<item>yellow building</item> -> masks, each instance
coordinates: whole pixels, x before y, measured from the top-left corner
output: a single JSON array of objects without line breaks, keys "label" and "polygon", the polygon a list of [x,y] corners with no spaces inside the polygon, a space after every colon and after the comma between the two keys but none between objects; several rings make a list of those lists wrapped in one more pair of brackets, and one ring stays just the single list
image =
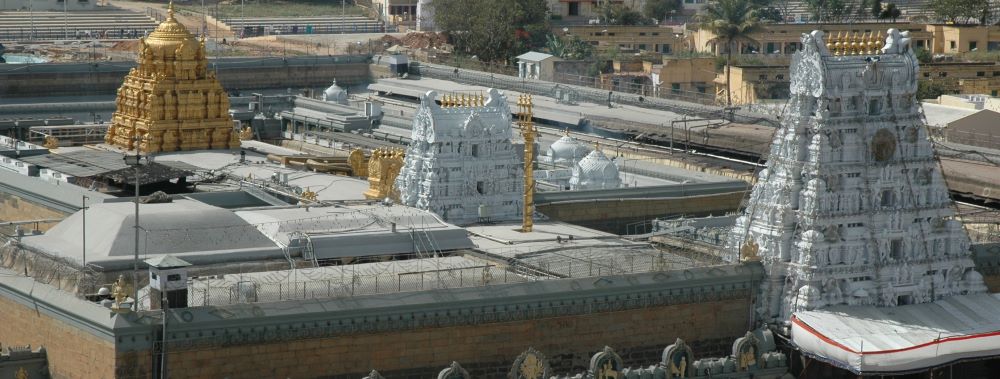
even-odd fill
[{"label": "yellow building", "polygon": [[933,34],[933,47],[932,52],[939,54],[951,54],[964,53],[974,51],[1000,51],[1000,26],[968,26],[946,25],[927,25],[927,30]]},{"label": "yellow building", "polygon": [[[975,51],[1000,51],[1000,26],[970,26],[903,23],[858,23],[828,24],[765,24],[762,30],[749,36],[758,43],[738,43],[738,50],[733,53],[746,54],[792,54],[801,48],[800,35],[816,29],[823,30],[827,36],[835,36],[839,34],[862,34],[877,33],[892,28],[902,31],[908,31],[915,47],[928,49],[932,54],[954,54]],[[717,54],[725,53],[725,47],[718,43],[709,43],[716,36],[710,31],[702,29],[690,33],[692,43],[695,51]]]},{"label": "yellow building", "polygon": [[[909,31],[914,46],[919,47],[931,45],[932,33],[925,30],[925,25],[921,24],[899,23],[849,23],[839,24],[825,23],[823,24],[765,24],[761,30],[749,36],[758,43],[738,43],[734,54],[771,54],[780,55],[791,54],[801,49],[801,35],[818,29],[824,31],[827,36],[834,36],[838,34],[866,34],[883,32],[888,29],[893,28],[902,31]],[[699,52],[718,54],[726,53],[724,43],[710,42],[716,36],[710,30],[700,29],[691,33],[691,41],[695,50]]]},{"label": "yellow building", "polygon": [[117,94],[116,107],[104,142],[129,150],[137,149],[146,153],[165,151],[239,148],[239,139],[229,112],[229,99],[214,73],[208,70],[204,36],[200,41],[175,19],[172,2],[168,8],[168,17],[147,38],[141,39],[137,67],[130,70]]},{"label": "yellow building", "polygon": [[[995,96],[1000,92],[1000,63],[992,62],[967,63],[963,62],[937,62],[935,63],[921,63],[919,71],[920,81],[929,81],[941,85],[946,93],[957,94],[984,94]],[[780,100],[787,99],[790,80],[788,76],[789,69],[788,65],[747,65],[732,67],[731,87],[734,105],[756,103],[766,100]],[[724,73],[719,73],[714,81],[720,98],[725,98],[726,80]]]},{"label": "yellow building", "polygon": [[664,57],[661,65],[653,67],[653,82],[658,95],[671,94],[675,95],[688,94],[711,94],[715,89],[714,80],[716,76],[715,65],[715,59],[711,57],[691,58],[678,58]]},{"label": "yellow building", "polygon": [[565,33],[575,36],[601,50],[616,48],[622,50],[642,50],[668,54],[691,50],[682,30],[676,30],[672,27],[650,26],[635,26],[587,25],[585,26],[568,26],[554,30],[556,34]]}]

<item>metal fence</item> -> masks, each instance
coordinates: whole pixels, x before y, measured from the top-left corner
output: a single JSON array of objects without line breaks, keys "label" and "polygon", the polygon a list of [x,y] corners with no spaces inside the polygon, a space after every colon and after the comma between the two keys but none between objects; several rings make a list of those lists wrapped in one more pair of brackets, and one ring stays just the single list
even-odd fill
[{"label": "metal fence", "polygon": [[483,86],[543,96],[559,98],[558,94],[565,91],[573,91],[579,100],[601,104],[609,102],[647,108],[663,110],[710,119],[724,119],[736,122],[752,124],[762,123],[777,126],[776,120],[770,115],[742,111],[736,108],[726,108],[663,98],[651,97],[567,84],[528,79],[507,75],[467,70],[459,68],[422,62],[412,62],[409,67],[411,75],[417,75],[474,85]]}]

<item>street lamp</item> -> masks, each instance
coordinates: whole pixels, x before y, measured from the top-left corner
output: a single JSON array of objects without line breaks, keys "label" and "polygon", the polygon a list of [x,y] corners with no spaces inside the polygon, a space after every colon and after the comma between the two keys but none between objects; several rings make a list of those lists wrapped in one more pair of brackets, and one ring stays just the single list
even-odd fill
[{"label": "street lamp", "polygon": [[141,152],[138,145],[140,139],[136,138],[136,151],[135,155],[131,155],[125,154],[123,158],[125,164],[134,168],[134,180],[135,184],[134,195],[135,212],[134,223],[134,236],[135,240],[134,249],[134,256],[132,277],[133,289],[133,304],[135,312],[139,310],[138,301],[138,276],[139,248],[139,206],[140,182]]}]

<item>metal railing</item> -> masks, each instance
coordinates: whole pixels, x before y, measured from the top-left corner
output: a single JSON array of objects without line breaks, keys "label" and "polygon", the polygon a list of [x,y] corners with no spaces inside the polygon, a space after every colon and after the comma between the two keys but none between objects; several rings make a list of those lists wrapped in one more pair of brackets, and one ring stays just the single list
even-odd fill
[{"label": "metal railing", "polygon": [[336,277],[329,275],[326,279],[312,280],[295,280],[268,282],[250,280],[222,281],[218,280],[192,281],[189,285],[189,306],[213,306],[246,303],[331,298],[346,298],[359,296],[420,291],[437,289],[479,287],[493,285],[525,282],[539,279],[524,276],[493,265],[481,266],[450,268],[413,272],[370,275],[347,274]]}]

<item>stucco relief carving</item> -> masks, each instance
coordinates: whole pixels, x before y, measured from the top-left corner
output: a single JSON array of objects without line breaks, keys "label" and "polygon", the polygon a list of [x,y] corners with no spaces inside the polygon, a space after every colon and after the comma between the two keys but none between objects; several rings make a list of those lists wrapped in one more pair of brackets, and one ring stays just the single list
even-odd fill
[{"label": "stucco relief carving", "polygon": [[795,56],[791,69],[792,95],[782,127],[775,133],[770,159],[753,190],[744,215],[739,217],[726,244],[736,260],[741,244],[749,238],[759,242],[761,259],[773,279],[764,282],[761,308],[766,319],[787,320],[791,312],[840,304],[872,304],[887,306],[929,301],[935,294],[984,292],[981,276],[974,272],[968,249],[968,239],[961,228],[942,227],[920,220],[929,210],[947,217],[953,215],[943,183],[914,101],[917,65],[906,34],[891,29],[881,55],[826,55],[819,51],[815,33],[802,36],[806,48]]}]

